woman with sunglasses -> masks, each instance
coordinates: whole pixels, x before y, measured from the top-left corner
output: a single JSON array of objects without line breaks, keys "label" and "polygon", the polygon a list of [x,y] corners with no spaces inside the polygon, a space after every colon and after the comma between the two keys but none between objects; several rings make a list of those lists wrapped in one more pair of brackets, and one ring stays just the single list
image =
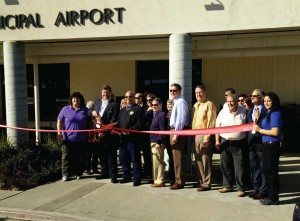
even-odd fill
[{"label": "woman with sunglasses", "polygon": [[263,172],[266,177],[267,181],[269,185],[268,192],[268,197],[260,200],[261,205],[279,205],[279,176],[278,172],[280,152],[280,144],[282,136],[282,116],[280,110],[280,101],[278,96],[273,92],[267,92],[264,98],[264,105],[268,111],[266,117],[263,119],[261,127],[254,125],[254,130],[262,134],[262,141],[264,146],[263,153]]}]

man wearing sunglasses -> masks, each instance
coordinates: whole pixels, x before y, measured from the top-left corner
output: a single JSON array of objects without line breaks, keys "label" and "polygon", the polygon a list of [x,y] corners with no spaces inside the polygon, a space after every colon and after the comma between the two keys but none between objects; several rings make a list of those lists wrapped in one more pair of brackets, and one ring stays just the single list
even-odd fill
[{"label": "man wearing sunglasses", "polygon": [[[165,185],[165,171],[164,154],[164,150],[166,146],[166,139],[165,141],[166,136],[165,135],[155,134],[150,134],[150,139],[153,167],[152,166],[153,177],[154,183],[149,186],[154,187],[164,187]],[[154,98],[152,102],[153,112],[153,118],[150,127],[150,131],[162,131],[166,130],[167,126],[167,118],[166,113],[162,111],[162,103],[160,98]]]},{"label": "man wearing sunglasses", "polygon": [[[141,171],[141,155],[139,145],[139,134],[135,133],[127,132],[122,132],[121,136],[120,151],[119,156],[122,167],[123,173],[123,178],[119,183],[127,183],[131,181],[131,161],[133,164],[133,177],[134,179],[133,186],[137,186],[141,185],[142,176]],[[120,110],[118,121],[118,126],[119,128],[135,130],[144,130],[144,111],[140,106],[135,103],[135,97],[133,91],[127,91],[125,95],[126,106]]]},{"label": "man wearing sunglasses", "polygon": [[[252,133],[251,130],[248,134],[249,156],[250,165],[252,181],[254,191],[249,194],[249,197],[254,198],[252,199],[258,200],[264,198],[268,196],[268,186],[266,182],[266,178],[262,172],[263,156],[263,146],[261,133],[256,132]],[[252,103],[255,106],[247,112],[247,123],[253,122],[261,128],[262,121],[267,114],[267,110],[263,104],[264,100],[265,92],[261,89],[255,89],[250,96]]]},{"label": "man wearing sunglasses", "polygon": [[[182,130],[186,128],[189,124],[189,111],[187,102],[181,97],[181,87],[178,83],[173,83],[170,87],[170,97],[172,97],[174,104],[171,115],[170,120],[170,126],[171,130]],[[171,149],[173,154],[175,174],[175,183],[169,187],[171,190],[175,190],[184,188],[185,183],[184,170],[184,156],[186,144],[186,137],[174,134],[170,136]]]}]

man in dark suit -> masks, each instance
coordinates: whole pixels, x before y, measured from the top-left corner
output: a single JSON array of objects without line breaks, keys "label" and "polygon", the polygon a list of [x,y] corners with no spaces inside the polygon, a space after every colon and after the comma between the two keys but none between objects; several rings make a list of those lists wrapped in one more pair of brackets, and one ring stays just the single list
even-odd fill
[{"label": "man in dark suit", "polygon": [[[97,147],[99,151],[101,167],[101,171],[102,173],[100,177],[96,177],[96,179],[100,179],[111,178],[111,183],[117,183],[117,175],[118,171],[117,164],[117,151],[119,143],[119,136],[106,131],[102,131],[99,136],[100,140]],[[112,91],[110,85],[105,85],[102,87],[101,96],[103,98],[97,99],[94,103],[94,108],[92,114],[93,117],[99,120],[101,117],[102,124],[104,125],[113,123],[117,123],[120,108],[119,104],[112,98]]]},{"label": "man in dark suit", "polygon": [[[131,181],[131,161],[133,164],[133,177],[134,179],[133,186],[137,186],[141,185],[142,174],[141,173],[141,154],[139,146],[139,138],[140,134],[136,133],[128,132],[122,132],[121,137],[119,157],[122,166],[123,172],[123,178],[119,183],[126,183]],[[144,110],[140,106],[135,103],[134,99],[135,97],[133,91],[127,91],[125,95],[126,102],[126,106],[120,110],[118,121],[118,127],[121,128],[135,130],[144,130]]]},{"label": "man in dark suit", "polygon": [[[250,197],[256,200],[267,197],[268,187],[265,176],[262,172],[263,156],[263,147],[262,138],[260,133],[251,130],[248,134],[249,156],[250,167],[251,173],[252,182],[254,191],[249,194],[249,198]],[[261,127],[262,121],[264,117],[265,117],[267,113],[267,109],[264,107],[263,103],[265,92],[260,89],[255,89],[252,93],[251,98],[252,104],[253,102],[254,107],[250,109],[247,113],[247,123],[254,122]]]}]

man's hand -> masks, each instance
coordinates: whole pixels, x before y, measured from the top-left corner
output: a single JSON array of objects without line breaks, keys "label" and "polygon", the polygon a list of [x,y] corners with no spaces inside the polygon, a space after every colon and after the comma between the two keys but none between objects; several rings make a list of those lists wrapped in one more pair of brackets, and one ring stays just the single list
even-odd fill
[{"label": "man's hand", "polygon": [[96,111],[93,111],[92,114],[93,117],[98,117],[98,115]]},{"label": "man's hand", "polygon": [[217,150],[220,150],[221,146],[221,144],[217,142],[216,142],[215,146]]},{"label": "man's hand", "polygon": [[203,147],[207,148],[209,146],[209,142],[207,141],[205,142],[203,142]]},{"label": "man's hand", "polygon": [[172,137],[172,142],[175,143],[179,142],[178,141],[177,137],[175,136]]}]

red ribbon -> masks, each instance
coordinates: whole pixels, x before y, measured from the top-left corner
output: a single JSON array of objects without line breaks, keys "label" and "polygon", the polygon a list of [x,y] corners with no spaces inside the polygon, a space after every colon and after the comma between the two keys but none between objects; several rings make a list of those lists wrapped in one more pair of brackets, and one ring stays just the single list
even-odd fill
[{"label": "red ribbon", "polygon": [[189,136],[199,135],[216,134],[240,132],[252,131],[253,127],[253,123],[249,123],[247,124],[238,125],[232,126],[221,127],[202,129],[178,130],[164,131],[140,131],[127,129],[119,128],[114,127],[115,124],[111,124],[103,125],[102,128],[97,129],[81,130],[51,130],[37,129],[33,129],[17,127],[2,125],[0,125],[0,128],[6,128],[18,130],[32,131],[45,132],[95,132],[100,133],[103,131],[109,131],[113,134],[119,134],[123,132],[128,133],[128,132],[137,133],[152,134],[171,135],[176,134],[174,135]]}]

